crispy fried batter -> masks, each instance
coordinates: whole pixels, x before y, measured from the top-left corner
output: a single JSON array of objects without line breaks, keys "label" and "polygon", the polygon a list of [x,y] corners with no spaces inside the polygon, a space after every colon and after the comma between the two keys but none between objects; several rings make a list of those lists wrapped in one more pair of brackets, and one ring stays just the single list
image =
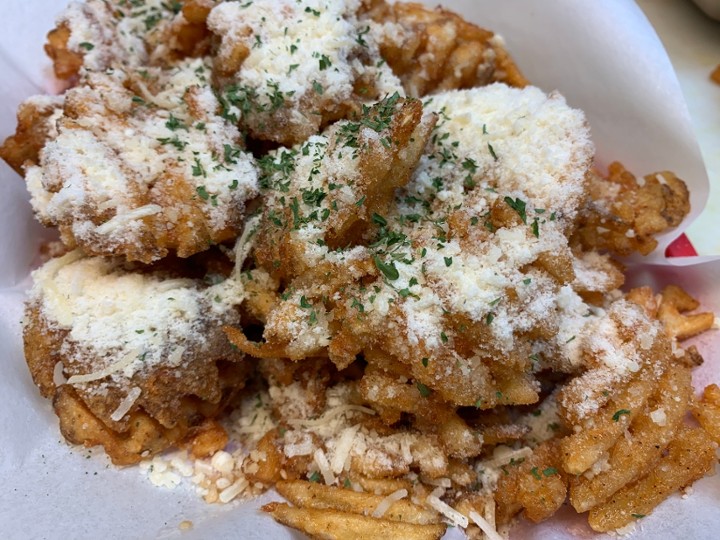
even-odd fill
[{"label": "crispy fried batter", "polygon": [[[24,331],[26,359],[34,380],[45,397],[53,397],[63,434],[72,442],[90,445],[102,444],[114,463],[125,464],[137,462],[149,452],[156,453],[188,436],[199,436],[208,429],[201,428],[204,419],[215,417],[228,405],[243,386],[249,370],[241,355],[231,349],[219,328],[222,323],[236,321],[238,316],[231,304],[221,303],[232,301],[232,278],[204,290],[201,280],[177,279],[160,270],[142,273],[124,270],[121,264],[86,258],[74,252],[48,263],[34,274],[36,284],[31,294]],[[68,288],[67,282],[84,283],[84,289],[66,301],[58,291]],[[212,443],[206,437],[194,444],[199,448]],[[168,313],[175,313],[175,319],[168,321]],[[145,303],[152,311],[143,313]]]},{"label": "crispy fried batter", "polygon": [[[148,262],[162,258],[172,251],[183,257],[205,250],[212,244],[234,239],[241,227],[245,202],[255,194],[257,178],[253,158],[242,150],[242,138],[236,129],[216,114],[217,103],[201,70],[208,68],[200,59],[179,65],[171,70],[146,70],[141,74],[117,70],[110,74],[89,74],[80,85],[66,92],[62,113],[56,116],[57,131],[46,141],[36,162],[26,167],[26,179],[36,214],[45,225],[58,225],[63,241],[69,246],[81,246],[87,253],[99,255],[124,255],[127,259]],[[22,122],[15,139],[28,139],[28,132]],[[132,144],[125,138],[128,131],[134,134]],[[35,139],[40,128],[34,128],[29,133]]]},{"label": "crispy fried batter", "polygon": [[213,10],[208,19],[209,28],[218,37],[219,45],[214,61],[214,74],[218,84],[225,115],[233,118],[254,138],[289,145],[300,143],[317,133],[331,122],[359,111],[361,104],[367,104],[403,88],[388,66],[382,63],[374,38],[356,18],[357,3],[345,0],[328,3],[320,10],[288,0],[257,0],[248,4],[225,2]]},{"label": "crispy fried batter", "polygon": [[440,7],[431,9],[421,4],[400,2],[389,4],[382,0],[370,0],[367,7],[369,16],[377,25],[381,54],[401,80],[408,95],[418,97],[448,90],[470,88],[496,82],[503,82],[512,86],[522,87],[528,84],[506,51],[501,38],[488,31],[466,21],[456,14]]},{"label": "crispy fried batter", "polygon": [[690,211],[689,195],[685,183],[671,172],[665,171],[646,175],[641,183],[617,161],[609,165],[609,173],[606,179],[597,174],[591,174],[590,197],[579,221],[577,240],[588,250],[609,251],[614,254],[625,256],[635,252],[645,255],[649,254],[657,244],[655,236],[677,226]]},{"label": "crispy fried batter", "polygon": [[20,105],[17,116],[17,126],[15,134],[7,138],[0,148],[0,158],[4,159],[15,171],[22,175],[24,166],[35,165],[39,160],[40,152],[47,141],[57,136],[57,131],[53,121],[62,108],[63,98],[59,97],[55,98],[42,96],[38,96],[29,99]]},{"label": "crispy fried batter", "polygon": [[87,0],[83,3],[72,3],[59,17],[58,26],[48,33],[45,52],[52,59],[55,75],[76,84],[82,68],[99,72],[115,66],[134,67],[145,65],[165,66],[187,57],[199,57],[208,53],[210,48],[210,36],[205,22],[212,7],[217,4],[217,0],[189,0],[173,3],[153,1],[147,3],[144,9],[138,9],[130,2],[114,0],[110,2],[98,0]]}]

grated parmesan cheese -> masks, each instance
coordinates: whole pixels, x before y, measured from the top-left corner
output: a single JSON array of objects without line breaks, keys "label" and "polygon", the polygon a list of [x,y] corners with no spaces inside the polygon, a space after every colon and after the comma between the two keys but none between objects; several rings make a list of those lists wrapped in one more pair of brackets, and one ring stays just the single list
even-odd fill
[{"label": "grated parmesan cheese", "polygon": [[330,464],[333,473],[338,474],[344,470],[349,464],[349,457],[358,432],[360,428],[360,424],[357,424],[349,428],[344,429],[341,433],[336,443]]},{"label": "grated parmesan cheese", "polygon": [[649,415],[652,421],[659,426],[664,427],[667,422],[667,417],[665,412],[663,408],[658,408],[658,409],[651,411]]},{"label": "grated parmesan cheese", "polygon": [[53,371],[53,384],[57,387],[67,383],[67,379],[64,375],[63,370],[63,366],[62,362],[56,362]]},{"label": "grated parmesan cheese", "polygon": [[324,451],[319,448],[315,450],[313,455],[313,459],[315,463],[318,467],[326,485],[331,485],[335,483],[335,477],[333,474]]},{"label": "grated parmesan cheese", "polygon": [[70,377],[67,381],[68,384],[76,384],[90,382],[102,379],[125,369],[137,359],[139,355],[139,349],[133,349],[126,354],[122,358],[103,369],[94,372],[81,375],[75,375]]},{"label": "grated parmesan cheese", "polygon": [[505,540],[489,522],[475,511],[471,510],[468,515],[473,522],[481,529],[483,533],[487,536],[488,540]]},{"label": "grated parmesan cheese", "polygon": [[324,413],[321,417],[314,420],[304,419],[294,419],[288,420],[288,424],[298,427],[318,427],[328,424],[333,417],[344,415],[350,412],[361,412],[365,414],[372,415],[378,414],[373,409],[364,406],[349,404],[344,404],[330,409]]},{"label": "grated parmesan cheese", "polygon": [[408,492],[406,489],[400,489],[391,493],[384,498],[380,502],[377,506],[373,511],[371,515],[374,518],[378,519],[382,518],[395,502],[396,502],[408,496]]},{"label": "grated parmesan cheese", "polygon": [[[367,74],[367,80],[378,80],[377,88],[385,92],[403,91],[400,82],[380,59],[378,47],[372,36],[364,35],[362,46],[358,36],[362,26],[355,16],[361,4],[356,0],[256,0],[248,3],[226,2],[214,7],[207,20],[208,28],[221,39],[217,57],[231,66],[233,73],[226,73],[228,95],[242,94],[246,104],[242,110],[233,105],[230,110],[252,129],[266,131],[268,119],[280,114],[286,130],[295,134],[294,140],[303,140],[320,129],[321,112],[358,98],[354,86],[360,75]],[[248,53],[237,67],[234,62],[238,49],[243,49]]]},{"label": "grated parmesan cheese", "polygon": [[427,497],[426,502],[433,508],[448,519],[456,527],[467,528],[469,523],[468,518],[441,500],[435,495],[432,494]]},{"label": "grated parmesan cheese", "polygon": [[[151,243],[184,222],[187,227],[206,227],[212,232],[239,227],[245,202],[257,193],[257,173],[252,156],[241,149],[242,139],[237,127],[218,114],[219,103],[205,74],[211,73],[208,61],[200,58],[184,60],[169,69],[148,68],[144,71],[159,90],[153,97],[135,72],[118,67],[106,71],[85,73],[78,84],[66,92],[64,110],[56,120],[57,134],[47,142],[40,153],[39,163],[28,168],[26,173],[33,209],[44,223],[61,225],[62,238],[93,246],[96,250],[115,252],[137,244],[148,250],[153,261],[165,254]],[[174,200],[178,193],[162,188],[169,182],[186,188],[189,200]],[[139,81],[143,97],[136,96],[128,87]],[[80,105],[82,114],[73,113]]]},{"label": "grated parmesan cheese", "polygon": [[111,420],[117,422],[121,420],[128,412],[132,407],[141,394],[141,389],[137,387],[132,387],[113,413],[110,416]]}]

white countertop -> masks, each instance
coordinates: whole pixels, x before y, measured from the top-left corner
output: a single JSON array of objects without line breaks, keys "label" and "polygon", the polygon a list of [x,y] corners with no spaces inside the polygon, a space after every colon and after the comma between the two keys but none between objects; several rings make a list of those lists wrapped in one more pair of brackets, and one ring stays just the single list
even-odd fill
[{"label": "white countertop", "polygon": [[686,233],[700,255],[720,255],[720,235],[718,229],[720,222],[720,86],[709,79],[710,72],[720,63],[720,22],[708,18],[689,0],[637,0],[639,4],[655,28],[666,48],[676,71],[688,105],[710,180],[710,195],[705,211],[689,228]]}]

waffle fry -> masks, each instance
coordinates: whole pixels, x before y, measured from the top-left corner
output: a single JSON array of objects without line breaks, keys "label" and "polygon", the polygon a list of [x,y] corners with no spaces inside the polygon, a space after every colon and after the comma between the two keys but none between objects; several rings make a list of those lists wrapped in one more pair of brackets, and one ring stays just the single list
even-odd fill
[{"label": "waffle fry", "polygon": [[676,491],[691,484],[712,470],[717,460],[715,454],[717,447],[703,430],[684,428],[668,446],[668,455],[660,458],[659,462],[648,475],[635,483],[628,485],[615,493],[610,501],[591,510],[589,514],[589,523],[594,530],[604,532],[618,528],[633,520],[641,519],[650,514],[659,503]]},{"label": "waffle fry", "polygon": [[[689,372],[685,368],[671,366],[659,382],[656,392],[650,399],[647,416],[641,414],[630,423],[630,437],[620,437],[610,451],[607,465],[608,469],[597,474],[591,479],[581,476],[571,481],[570,492],[570,502],[578,512],[584,512],[607,500],[618,490],[646,474],[661,455],[664,449],[674,437],[688,408],[691,391]],[[664,420],[654,420],[649,412],[659,410],[664,414]],[[624,410],[620,409],[614,413],[613,419],[624,415]]]},{"label": "waffle fry", "polygon": [[[326,486],[316,483],[296,481],[292,482],[278,482],[275,489],[289,502],[298,507],[320,509],[332,509],[345,512],[363,515],[372,515],[385,498],[384,496],[338,488]],[[440,523],[440,516],[434,511],[420,507],[404,499],[401,499],[392,503],[382,514],[382,519],[422,525]]]},{"label": "waffle fry", "polygon": [[395,538],[406,538],[410,540],[437,540],[444,534],[446,527],[442,525],[419,525],[369,517],[352,513],[329,510],[320,510],[309,508],[295,508],[285,504],[277,503],[271,503],[261,508],[279,522],[316,537],[336,540],[365,539],[374,539],[385,536]]},{"label": "waffle fry", "polygon": [[447,90],[469,88],[496,82],[503,82],[513,86],[523,87],[528,83],[505,50],[503,42],[491,32],[469,23],[454,13],[439,7],[432,10],[421,4],[413,3],[387,3],[383,0],[368,1],[368,14],[381,28],[380,51],[383,57],[401,79],[408,95],[418,97]]}]

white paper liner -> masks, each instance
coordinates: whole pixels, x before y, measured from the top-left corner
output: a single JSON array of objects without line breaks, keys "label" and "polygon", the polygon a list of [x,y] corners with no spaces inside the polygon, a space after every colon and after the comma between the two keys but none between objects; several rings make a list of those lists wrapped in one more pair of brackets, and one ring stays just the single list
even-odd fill
[{"label": "white paper liner", "polygon": [[[41,239],[49,234],[33,221],[22,181],[4,163],[0,163],[0,314],[0,357],[4,363],[0,386],[0,522],[3,539],[48,538],[232,538],[263,539],[300,537],[257,512],[260,505],[274,497],[270,493],[248,504],[207,505],[190,489],[168,490],[152,486],[135,468],[115,469],[101,452],[71,448],[62,440],[50,403],[39,396],[23,360],[20,321],[28,274]],[[687,182],[692,194],[692,213],[683,228],[702,210],[707,197],[708,181],[679,85],[660,42],[636,4],[622,0],[607,0],[600,2],[509,0],[447,0],[444,5],[503,35],[517,62],[530,80],[546,90],[560,89],[571,105],[584,109],[592,127],[599,167],[618,159],[638,175],[664,169],[672,170]],[[5,2],[0,24],[0,69],[4,75],[0,91],[0,138],[14,131],[17,104],[28,96],[53,87],[48,77],[49,63],[42,51],[44,37],[64,3],[56,0],[36,0],[25,2]],[[696,483],[695,492],[687,502],[674,497],[640,522],[633,539],[714,538],[719,524],[720,480],[717,476]],[[682,227],[664,236],[652,260],[661,266],[639,268],[630,279],[637,283],[678,283],[702,299],[704,307],[720,312],[720,262],[697,265],[698,259],[667,262],[662,255],[665,246],[682,231]],[[512,539],[603,538],[590,532],[585,517],[566,509],[540,526],[521,523],[513,532]],[[697,340],[707,362],[693,374],[698,387],[720,379],[720,336],[716,330]],[[181,531],[177,526],[186,519],[194,522],[191,531]],[[677,263],[695,265],[681,269],[671,267]],[[452,529],[447,537],[462,537]]]}]

